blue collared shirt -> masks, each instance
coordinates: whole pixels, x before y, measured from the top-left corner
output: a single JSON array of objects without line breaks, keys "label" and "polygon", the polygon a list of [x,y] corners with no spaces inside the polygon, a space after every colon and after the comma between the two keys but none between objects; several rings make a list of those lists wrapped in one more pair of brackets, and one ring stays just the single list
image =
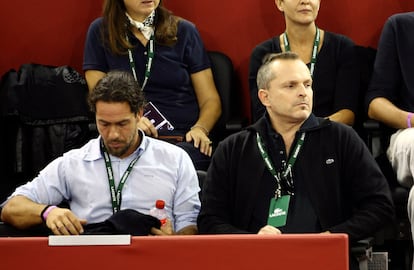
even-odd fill
[{"label": "blue collared shirt", "polygon": [[[200,209],[200,204],[198,193],[200,189],[196,172],[191,159],[185,151],[174,145],[143,135],[141,144],[137,150],[127,158],[122,159],[111,156],[112,167],[117,188],[121,177],[132,160],[139,154],[139,159],[135,164],[123,188],[121,209],[133,209],[148,215],[150,209],[154,207],[156,200],[161,199],[165,201],[169,217],[172,221],[173,227],[177,231],[187,226],[196,224],[196,220]],[[19,187],[11,196],[22,195],[27,197],[35,202],[53,205],[58,204],[65,199],[69,202],[70,208],[77,217],[85,219],[90,223],[102,222],[113,214],[107,172],[104,159],[100,150],[100,137],[89,142],[81,148],[69,151],[46,166],[33,181]]]}]

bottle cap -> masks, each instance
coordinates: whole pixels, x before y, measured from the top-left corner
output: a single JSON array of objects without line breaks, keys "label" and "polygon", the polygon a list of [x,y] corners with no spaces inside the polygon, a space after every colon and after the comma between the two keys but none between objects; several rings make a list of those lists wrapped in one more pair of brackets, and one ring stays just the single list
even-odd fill
[{"label": "bottle cap", "polygon": [[163,200],[156,200],[156,208],[159,209],[163,209],[165,206],[165,201]]}]

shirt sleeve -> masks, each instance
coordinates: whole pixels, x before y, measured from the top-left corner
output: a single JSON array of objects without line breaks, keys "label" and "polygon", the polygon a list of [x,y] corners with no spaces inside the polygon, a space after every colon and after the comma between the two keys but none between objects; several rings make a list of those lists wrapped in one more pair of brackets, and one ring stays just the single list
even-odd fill
[{"label": "shirt sleeve", "polygon": [[64,157],[59,157],[53,161],[48,165],[40,172],[38,176],[31,181],[17,188],[8,199],[18,195],[24,196],[37,203],[44,204],[56,205],[62,202],[65,198],[69,198],[68,191],[65,182]]},{"label": "shirt sleeve", "polygon": [[174,207],[173,212],[175,223],[175,230],[178,231],[187,226],[192,225],[196,225],[197,221],[197,217],[200,210],[200,202],[198,194],[200,190],[199,184],[196,172],[192,162],[188,154],[183,151],[182,150],[180,166],[178,173],[177,189],[174,196]]},{"label": "shirt sleeve", "polygon": [[210,68],[211,65],[207,53],[200,35],[195,25],[188,21],[182,19],[179,23],[178,28],[178,39],[182,39],[185,43],[184,62],[187,64],[189,72],[192,74],[201,71],[205,69]]},{"label": "shirt sleeve", "polygon": [[318,54],[315,68],[313,76],[313,83],[314,99],[313,111],[317,117],[326,117],[343,109],[348,109],[356,113],[358,106],[360,82],[360,75],[356,53],[356,47],[353,41],[348,37],[338,34],[325,31],[325,35],[322,48]]},{"label": "shirt sleeve", "polygon": [[388,99],[392,102],[396,102],[396,95],[395,90],[399,89],[398,84],[402,79],[398,59],[395,41],[396,39],[396,34],[392,26],[392,20],[388,19],[383,28],[378,45],[374,66],[371,82],[366,98],[366,107],[368,107],[370,102],[375,98],[380,97],[384,97]]},{"label": "shirt sleeve", "polygon": [[359,101],[360,76],[357,59],[356,51],[356,47],[353,41],[347,37],[341,35],[341,41],[339,49],[340,53],[339,53],[337,62],[338,66],[337,75],[335,85],[335,95],[334,100],[335,104],[333,110],[331,114],[336,112],[342,109],[348,109],[357,114],[358,99]]}]

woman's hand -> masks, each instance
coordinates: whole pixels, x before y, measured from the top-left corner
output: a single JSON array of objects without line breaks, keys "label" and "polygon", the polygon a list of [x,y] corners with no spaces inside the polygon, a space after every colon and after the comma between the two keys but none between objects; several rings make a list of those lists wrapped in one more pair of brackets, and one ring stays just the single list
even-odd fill
[{"label": "woman's hand", "polygon": [[206,131],[200,126],[194,125],[186,134],[185,138],[187,142],[189,142],[193,141],[193,143],[194,147],[199,148],[200,152],[208,156],[212,156],[212,143],[208,136],[207,137]]},{"label": "woman's hand", "polygon": [[139,121],[137,126],[140,129],[148,136],[150,136],[156,138],[158,137],[158,133],[157,130],[152,123],[147,117],[142,116]]}]

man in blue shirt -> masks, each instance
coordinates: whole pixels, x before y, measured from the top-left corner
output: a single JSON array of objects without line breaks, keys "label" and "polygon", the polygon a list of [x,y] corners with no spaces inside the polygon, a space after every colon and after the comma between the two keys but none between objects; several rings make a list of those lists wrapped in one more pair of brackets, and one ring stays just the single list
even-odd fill
[{"label": "man in blue shirt", "polygon": [[[142,115],[145,102],[142,91],[132,75],[126,72],[115,71],[109,73],[101,79],[94,90],[90,93],[89,100],[90,107],[96,114],[96,123],[100,136],[92,140],[79,149],[69,151],[46,166],[34,180],[18,188],[3,205],[2,220],[18,228],[23,229],[45,222],[46,226],[56,235],[80,234],[84,232],[84,224],[101,223],[120,210],[132,209],[147,215],[158,199],[164,200],[169,217],[169,221],[159,229],[152,228],[151,233],[156,235],[171,234],[193,234],[197,232],[196,220],[200,207],[198,195],[199,189],[197,174],[190,158],[184,150],[169,143],[148,137],[136,127]],[[63,200],[69,201],[70,209],[55,207]]]}]

